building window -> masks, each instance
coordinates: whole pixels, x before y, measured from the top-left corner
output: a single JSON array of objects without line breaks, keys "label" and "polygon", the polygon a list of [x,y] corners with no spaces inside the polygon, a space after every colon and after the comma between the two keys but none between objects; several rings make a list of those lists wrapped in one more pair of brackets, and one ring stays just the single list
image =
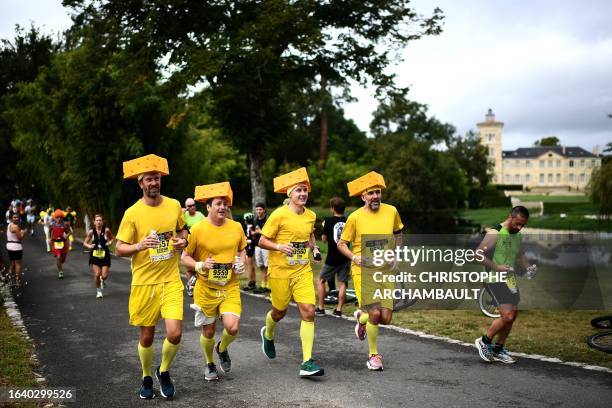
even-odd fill
[{"label": "building window", "polygon": [[545,162],[544,160],[540,160],[539,162],[539,166],[540,168],[544,168],[545,166]]},{"label": "building window", "polygon": [[495,149],[492,147],[490,147],[488,148],[489,152],[489,157],[494,157],[495,153]]},{"label": "building window", "polygon": [[586,182],[586,178],[584,173],[581,173],[580,176],[580,183],[584,183]]},{"label": "building window", "polygon": [[525,167],[527,168],[531,168],[531,164],[530,160],[526,160],[525,163]]},{"label": "building window", "polygon": [[559,168],[561,167],[561,160],[556,160],[556,167]]},{"label": "building window", "polygon": [[585,159],[581,159],[580,162],[580,167],[585,167]]},{"label": "building window", "polygon": [[548,160],[548,167],[551,168],[553,167],[553,160]]},{"label": "building window", "polygon": [[596,167],[600,165],[600,161],[598,160],[593,159],[594,165],[593,163],[594,167]]},{"label": "building window", "polygon": [[515,181],[516,183],[520,183],[520,176],[521,175],[517,174],[515,176]]},{"label": "building window", "polygon": [[549,173],[547,179],[548,184],[552,184],[553,180],[553,174]]},{"label": "building window", "polygon": [[516,160],[515,165],[516,168],[520,168],[521,167],[520,162],[520,160]]},{"label": "building window", "polygon": [[591,167],[595,167],[596,165],[596,161],[597,160],[593,159],[591,161]]},{"label": "building window", "polygon": [[491,142],[495,140],[495,134],[488,134],[488,141]]},{"label": "building window", "polygon": [[562,174],[558,173],[556,175],[556,183],[559,184],[561,183],[561,175]]},{"label": "building window", "polygon": [[531,180],[530,174],[526,174],[525,177],[525,182],[530,182]]},{"label": "building window", "polygon": [[541,173],[539,176],[539,180],[540,184],[543,184],[544,182],[544,174]]},{"label": "building window", "polygon": [[569,174],[569,182],[572,183],[574,182],[574,174]]},{"label": "building window", "polygon": [[574,167],[574,162],[573,160],[569,160],[569,167],[572,168]]},{"label": "building window", "polygon": [[511,179],[510,175],[508,174],[506,174],[505,177],[506,182],[509,183]]}]

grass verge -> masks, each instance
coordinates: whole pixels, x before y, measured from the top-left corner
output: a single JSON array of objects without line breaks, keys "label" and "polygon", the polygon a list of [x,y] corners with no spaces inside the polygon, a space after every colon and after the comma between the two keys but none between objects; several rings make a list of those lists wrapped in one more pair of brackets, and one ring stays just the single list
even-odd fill
[{"label": "grass verge", "polygon": [[12,325],[4,307],[0,305],[0,386],[29,387],[38,386],[33,373],[34,364],[31,359],[32,353],[32,346],[29,341],[24,338],[22,333]]}]

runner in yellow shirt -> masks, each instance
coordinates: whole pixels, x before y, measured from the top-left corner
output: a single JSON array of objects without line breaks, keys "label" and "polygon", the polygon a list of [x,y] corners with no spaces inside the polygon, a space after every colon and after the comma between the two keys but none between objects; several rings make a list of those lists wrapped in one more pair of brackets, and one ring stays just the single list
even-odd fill
[{"label": "runner in yellow shirt", "polygon": [[139,393],[140,398],[151,399],[155,396],[152,386],[151,367],[154,350],[152,346],[157,322],[162,318],[165,322],[166,336],[162,348],[162,361],[155,373],[160,385],[160,391],[163,397],[170,398],[175,395],[175,388],[170,378],[169,369],[179,349],[182,332],[183,304],[183,287],[179,272],[179,263],[180,253],[188,244],[183,213],[179,201],[160,195],[161,177],[169,174],[167,160],[152,154],[123,163],[124,178],[137,178],[139,185],[143,192],[142,198],[125,211],[116,238],[116,255],[122,257],[131,257],[132,280],[129,303],[130,325],[140,326],[140,334],[138,352],[142,368],[143,383]]},{"label": "runner in yellow shirt", "polygon": [[[198,275],[194,289],[194,302],[191,306],[195,311],[195,325],[202,328],[200,343],[206,362],[205,379],[209,381],[218,380],[218,373],[213,358],[213,347],[216,351],[222,371],[228,373],[231,369],[231,361],[227,347],[235,340],[239,329],[239,322],[242,310],[238,275],[245,271],[246,245],[246,237],[240,223],[225,217],[233,199],[233,194],[229,182],[197,186],[195,192],[196,201],[205,202],[208,213],[206,217],[191,228],[190,241],[182,256],[182,262],[185,267],[195,270]],[[216,317],[221,317],[224,328],[221,340],[215,345]]]},{"label": "runner in yellow shirt", "polygon": [[[348,183],[349,195],[354,196],[360,195],[365,205],[354,212],[347,219],[337,248],[343,255],[352,260],[351,275],[353,279],[355,291],[359,302],[359,307],[368,311],[357,310],[354,315],[358,321],[355,328],[355,332],[359,340],[364,340],[367,336],[369,349],[367,367],[371,370],[379,371],[383,370],[382,358],[378,352],[377,347],[378,325],[391,323],[393,306],[392,300],[375,301],[370,291],[364,293],[364,287],[368,290],[368,285],[372,286],[372,276],[364,276],[362,285],[362,266],[372,265],[366,261],[372,256],[372,252],[377,249],[389,249],[401,244],[401,232],[403,225],[398,212],[394,206],[381,203],[382,196],[381,192],[386,186],[382,175],[375,172],[371,172],[361,177]],[[348,246],[352,242],[352,252]],[[367,273],[373,272],[369,267]]]},{"label": "runner in yellow shirt", "polygon": [[261,329],[262,347],[264,354],[271,359],[276,357],[274,338],[276,324],[285,316],[291,297],[297,304],[301,318],[300,335],[302,344],[303,362],[300,367],[300,376],[304,377],[324,375],[324,369],[318,366],[311,357],[314,340],[314,328],[315,292],[312,269],[310,263],[310,251],[316,260],[320,261],[321,255],[317,247],[314,235],[315,213],[305,207],[310,189],[310,183],[305,167],[297,170],[274,179],[274,189],[276,193],[286,193],[289,198],[289,203],[277,209],[270,215],[261,232],[259,246],[270,251],[268,274],[271,293],[272,309],[266,316],[266,325]]}]

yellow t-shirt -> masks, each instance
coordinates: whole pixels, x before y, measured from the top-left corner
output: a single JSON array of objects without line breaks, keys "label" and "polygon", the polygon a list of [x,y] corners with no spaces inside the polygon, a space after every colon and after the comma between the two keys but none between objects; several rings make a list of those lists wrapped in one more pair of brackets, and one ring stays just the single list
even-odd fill
[{"label": "yellow t-shirt", "polygon": [[290,209],[288,205],[284,205],[271,213],[262,230],[262,235],[274,241],[279,244],[286,244],[291,242],[297,250],[295,255],[290,257],[279,251],[272,250],[269,254],[269,260],[268,273],[271,278],[291,278],[311,269],[309,257],[310,251],[308,244],[311,234],[314,230],[314,225],[316,220],[316,216],[314,212],[306,208],[302,214],[297,214]]},{"label": "yellow t-shirt", "polygon": [[153,284],[180,280],[179,267],[180,253],[175,251],[171,244],[171,238],[185,226],[184,216],[180,205],[177,200],[162,196],[163,200],[159,206],[148,206],[141,199],[125,211],[116,238],[128,244],[133,244],[139,242],[153,230],[157,233],[160,243],[157,248],[144,249],[133,255],[131,260],[132,278],[132,285],[140,285]]},{"label": "yellow t-shirt", "polygon": [[[396,207],[390,205],[381,203],[379,210],[374,213],[362,207],[350,214],[346,222],[341,235],[342,240],[352,243],[352,251],[355,255],[366,256],[372,256],[370,252],[374,249],[381,249],[390,245],[390,242],[383,242],[392,240],[394,232],[402,231],[403,225]],[[363,235],[376,235],[371,242],[362,243]],[[361,268],[354,264],[352,266],[353,273],[361,273]],[[369,247],[367,254],[362,254],[363,246]]]},{"label": "yellow t-shirt", "polygon": [[[188,247],[184,250],[197,261],[204,261],[210,256],[214,258],[216,266],[208,272],[208,278],[199,275],[198,279],[202,279],[206,286],[215,289],[227,289],[239,286],[239,277],[234,273],[232,265],[236,255],[246,247],[246,238],[241,224],[228,218],[223,225],[219,226],[214,225],[206,218],[192,226]],[[214,283],[215,279],[223,284],[218,284]]]}]

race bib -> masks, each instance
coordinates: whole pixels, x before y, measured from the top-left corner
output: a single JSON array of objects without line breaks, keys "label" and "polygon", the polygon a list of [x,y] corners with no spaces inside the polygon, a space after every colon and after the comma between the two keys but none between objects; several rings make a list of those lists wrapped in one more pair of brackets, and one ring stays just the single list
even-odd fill
[{"label": "race bib", "polygon": [[222,286],[226,284],[230,281],[232,274],[232,269],[233,267],[231,263],[214,263],[212,268],[209,270],[208,281]]},{"label": "race bib", "polygon": [[388,249],[389,239],[380,239],[378,240],[371,240],[365,241],[365,250],[362,255],[362,265],[368,267],[374,267],[373,261],[374,257],[374,251],[379,250],[384,250]]},{"label": "race bib", "polygon": [[513,274],[509,276],[508,275],[506,282],[507,285],[509,289],[512,293],[517,293],[518,291],[517,285],[516,278],[514,274]]},{"label": "race bib", "polygon": [[174,248],[171,240],[173,236],[173,232],[166,232],[164,233],[158,233],[157,236],[159,243],[156,248],[149,248],[149,253],[151,262],[156,262],[168,260],[174,258]]},{"label": "race bib", "polygon": [[93,257],[99,258],[101,259],[105,258],[105,250],[103,249],[94,249],[92,252]]},{"label": "race bib", "polygon": [[304,265],[309,263],[309,253],[310,249],[307,242],[290,242],[293,246],[294,252],[292,256],[287,256],[287,261],[289,265]]},{"label": "race bib", "polygon": [[60,250],[64,248],[64,241],[54,241],[54,248],[58,250]]}]

